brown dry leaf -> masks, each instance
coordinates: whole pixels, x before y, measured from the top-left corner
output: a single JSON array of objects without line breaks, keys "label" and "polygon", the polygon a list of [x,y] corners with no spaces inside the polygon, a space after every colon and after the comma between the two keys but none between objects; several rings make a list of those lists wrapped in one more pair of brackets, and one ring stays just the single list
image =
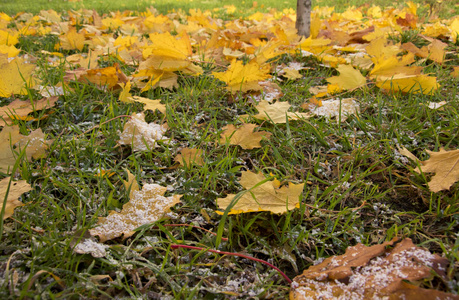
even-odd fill
[{"label": "brown dry leaf", "polygon": [[45,136],[41,129],[38,129],[32,132],[27,136],[23,136],[19,131],[19,126],[15,125],[16,126],[4,127],[0,134],[0,145],[2,145],[0,149],[0,168],[4,173],[15,164],[17,157],[16,153],[20,153],[22,148],[26,147],[25,153],[28,161],[32,161],[32,158],[37,159],[43,157],[48,146],[51,142],[51,140],[45,140]]},{"label": "brown dry leaf", "polygon": [[180,151],[180,153],[174,159],[174,161],[178,162],[181,166],[189,166],[193,164],[195,164],[199,166],[203,166],[204,164],[203,156],[204,152],[200,149],[190,148],[185,148]]},{"label": "brown dry leaf", "polygon": [[226,83],[227,85],[226,89],[232,93],[236,93],[240,91],[245,92],[252,90],[259,90],[263,89],[258,82],[266,79],[270,77],[269,73],[269,68],[262,68],[256,61],[252,61],[244,65],[242,61],[233,60],[231,64],[226,72],[213,72],[212,75],[216,78]]},{"label": "brown dry leaf", "polygon": [[129,173],[129,180],[124,182],[127,190],[130,188],[129,202],[125,204],[120,212],[110,211],[108,217],[100,217],[96,227],[90,230],[91,236],[99,236],[100,241],[103,242],[122,236],[125,238],[132,236],[135,229],[142,225],[153,223],[163,218],[169,212],[171,207],[180,202],[181,195],[176,195],[168,197],[163,197],[168,188],[155,184],[144,184],[142,189],[139,188],[134,176]]},{"label": "brown dry leaf", "polygon": [[125,123],[123,131],[118,142],[119,144],[124,145],[130,145],[133,147],[133,151],[145,151],[157,147],[157,141],[163,141],[168,140],[163,135],[167,129],[165,125],[160,125],[152,123],[145,123],[145,117],[143,113],[138,114],[134,113],[131,118]]},{"label": "brown dry leaf", "polygon": [[241,127],[237,128],[234,125],[230,124],[222,128],[225,130],[222,134],[220,139],[220,143],[225,143],[228,139],[230,144],[234,145],[238,145],[245,149],[252,149],[261,147],[260,141],[264,138],[269,138],[272,134],[268,132],[264,131],[260,131],[254,132],[257,125],[253,124],[243,124]]},{"label": "brown dry leaf", "polygon": [[431,157],[427,160],[421,162],[420,170],[416,169],[418,173],[422,172],[427,173],[436,173],[428,184],[430,191],[437,192],[443,190],[448,190],[453,184],[459,180],[459,150],[454,150],[448,151],[441,148],[439,152],[435,152],[427,150],[426,151]]},{"label": "brown dry leaf", "polygon": [[397,243],[396,239],[382,244],[368,247],[361,244],[348,248],[344,255],[329,257],[321,263],[311,267],[303,272],[303,274],[294,278],[290,295],[290,300],[323,299],[404,299],[410,300],[429,299],[459,299],[458,296],[431,289],[424,289],[418,286],[421,280],[431,278],[433,271],[444,280],[448,279],[445,271],[448,264],[448,260],[415,245],[407,238]]},{"label": "brown dry leaf", "polygon": [[278,101],[272,104],[265,100],[261,100],[255,108],[260,112],[252,117],[263,120],[268,120],[274,123],[286,123],[286,119],[293,120],[297,120],[301,118],[309,118],[311,115],[307,113],[300,113],[288,112],[288,109],[292,106],[288,102],[284,102]]},{"label": "brown dry leaf", "polygon": [[407,157],[413,161],[416,162],[418,161],[417,157],[406,148],[403,146],[397,146],[397,149],[399,153]]},{"label": "brown dry leaf", "polygon": [[44,98],[40,100],[31,102],[32,101],[23,101],[19,99],[16,99],[7,106],[0,107],[0,117],[7,125],[11,125],[13,120],[19,119],[23,119],[25,117],[31,112],[46,109],[54,106],[58,99],[56,95],[55,97]]},{"label": "brown dry leaf", "polygon": [[[16,207],[25,205],[17,199],[21,196],[21,195],[31,190],[31,186],[24,180],[17,181],[12,181],[8,193],[3,220],[4,220],[12,216]],[[3,204],[10,180],[10,176],[0,180],[0,197],[2,205],[3,210]]]},{"label": "brown dry leaf", "polygon": [[27,91],[25,88],[26,85],[30,87],[35,84],[33,79],[32,74],[36,66],[32,64],[26,63],[24,59],[18,57],[13,59],[14,60],[9,61],[6,55],[0,55],[0,97],[9,97],[15,94],[26,95]]},{"label": "brown dry leaf", "polygon": [[[278,180],[268,181],[256,187],[254,187],[262,181],[266,180],[265,176],[261,173],[255,173],[248,171],[242,171],[239,183],[248,191],[240,197],[237,203],[232,208],[229,214],[237,214],[251,212],[269,211],[277,214],[284,213],[297,207],[304,187],[304,183],[298,184],[289,183],[288,187],[284,186],[278,189]],[[231,194],[224,198],[217,199],[218,207],[224,211],[237,195]],[[224,214],[220,211],[216,212],[220,214]]]}]

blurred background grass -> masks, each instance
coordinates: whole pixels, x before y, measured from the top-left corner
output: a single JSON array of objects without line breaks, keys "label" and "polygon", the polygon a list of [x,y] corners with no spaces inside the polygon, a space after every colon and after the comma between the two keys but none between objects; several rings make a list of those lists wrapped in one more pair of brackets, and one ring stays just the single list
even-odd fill
[{"label": "blurred background grass", "polygon": [[[234,13],[235,17],[244,15],[250,13],[250,9],[264,12],[274,8],[280,10],[291,8],[296,10],[296,0],[260,0],[256,1],[248,0],[112,0],[108,1],[104,0],[0,0],[0,11],[12,15],[20,12],[37,13],[41,10],[45,10],[52,9],[60,12],[72,9],[78,9],[82,8],[91,9],[95,9],[101,13],[106,13],[112,11],[122,11],[126,10],[143,11],[150,7],[154,7],[160,12],[165,14],[170,11],[180,9],[187,11],[191,8],[205,10],[211,10],[217,8],[221,8],[228,5],[234,5],[237,9]],[[459,4],[457,0],[413,0],[413,2],[420,4],[420,13],[427,14],[434,13],[442,18],[449,18],[459,14]],[[389,6],[403,6],[406,1],[376,0],[371,1],[371,5],[367,0],[314,0],[312,6],[334,6],[337,12],[344,11],[347,7],[354,6],[358,7],[364,5],[368,6],[376,5],[384,7]]]}]

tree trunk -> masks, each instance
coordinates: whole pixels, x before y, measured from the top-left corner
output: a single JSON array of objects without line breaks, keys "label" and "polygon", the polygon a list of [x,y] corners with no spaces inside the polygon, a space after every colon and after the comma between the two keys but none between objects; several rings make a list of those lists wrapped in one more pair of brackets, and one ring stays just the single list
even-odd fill
[{"label": "tree trunk", "polygon": [[311,13],[311,0],[297,0],[297,9],[296,28],[298,32],[298,35],[303,36],[306,38],[310,36]]}]

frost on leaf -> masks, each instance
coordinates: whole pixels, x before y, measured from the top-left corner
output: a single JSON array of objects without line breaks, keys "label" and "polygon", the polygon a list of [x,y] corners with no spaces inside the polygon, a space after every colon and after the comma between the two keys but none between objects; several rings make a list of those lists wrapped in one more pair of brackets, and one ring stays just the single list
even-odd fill
[{"label": "frost on leaf", "polygon": [[157,146],[157,141],[164,141],[168,139],[162,135],[166,132],[166,126],[152,123],[145,123],[145,117],[143,113],[134,113],[131,119],[125,123],[124,129],[120,137],[119,144],[124,145],[131,145],[134,151],[145,151],[153,148]]},{"label": "frost on leaf", "polygon": [[[276,180],[264,182],[263,184],[257,185],[266,179],[262,173],[255,173],[248,171],[243,171],[239,182],[247,191],[243,194],[232,208],[229,214],[235,214],[251,212],[268,211],[278,214],[283,213],[298,207],[301,194],[303,190],[304,184],[297,184],[289,183],[289,185],[279,188],[279,181]],[[221,210],[225,210],[237,195],[231,194],[224,198],[217,199],[218,206]],[[217,213],[222,214],[222,212],[217,211]]]},{"label": "frost on leaf", "polygon": [[[12,181],[10,185],[6,202],[5,211],[3,218],[4,220],[12,216],[16,207],[25,205],[17,199],[23,194],[31,190],[31,186],[24,180],[20,180],[18,181]],[[10,181],[10,177],[6,177],[0,181],[0,197],[3,208],[3,203]]]},{"label": "frost on leaf", "polygon": [[226,130],[221,134],[220,143],[225,143],[228,139],[230,144],[234,145],[238,145],[245,149],[252,149],[261,147],[260,141],[264,138],[268,138],[272,135],[269,132],[261,131],[254,132],[254,129],[258,126],[254,124],[245,124],[238,128],[231,124],[229,124],[222,129]]},{"label": "frost on leaf", "polygon": [[431,289],[426,289],[419,287],[422,280],[431,278],[432,274],[436,274],[443,280],[447,280],[446,269],[449,260],[414,245],[411,239],[407,238],[399,242],[395,239],[389,242],[369,247],[359,244],[353,247],[349,247],[343,255],[330,257],[326,259],[321,263],[311,267],[295,278],[289,298],[293,300],[314,299],[404,299],[410,300],[427,299],[459,299],[458,296]]},{"label": "frost on leaf", "polygon": [[128,203],[124,204],[121,212],[111,211],[107,217],[100,217],[96,227],[90,230],[91,236],[99,236],[101,242],[113,239],[122,236],[126,238],[133,235],[135,229],[142,225],[156,222],[162,218],[169,212],[171,207],[180,202],[180,195],[165,197],[164,194],[168,189],[157,184],[146,184],[140,189],[135,180],[134,176],[130,174],[129,179],[125,184],[126,188],[130,190],[130,199]]},{"label": "frost on leaf", "polygon": [[428,184],[430,191],[436,192],[449,189],[453,184],[459,180],[459,150],[454,150],[448,151],[441,148],[439,152],[435,152],[427,150],[426,151],[431,157],[427,160],[421,162],[420,170],[416,170],[419,174],[422,170],[422,172],[427,173],[435,173],[431,180]]},{"label": "frost on leaf", "polygon": [[77,244],[74,248],[74,252],[80,254],[91,254],[92,256],[97,258],[106,256],[106,248],[108,248],[108,246],[93,240],[95,238],[86,238],[88,239],[84,239]]},{"label": "frost on leaf", "polygon": [[354,98],[347,98],[343,99],[337,99],[325,100],[321,101],[321,106],[314,108],[311,112],[315,115],[320,116],[324,116],[330,118],[336,117],[337,120],[341,120],[343,123],[347,119],[349,115],[355,114],[359,112],[359,107],[357,103]]},{"label": "frost on leaf", "polygon": [[305,113],[301,113],[287,112],[291,106],[288,102],[284,102],[278,101],[273,104],[269,104],[269,102],[263,99],[255,108],[260,112],[252,117],[263,120],[268,120],[274,123],[286,123],[287,119],[292,120],[297,120],[301,118],[309,118],[311,114]]}]

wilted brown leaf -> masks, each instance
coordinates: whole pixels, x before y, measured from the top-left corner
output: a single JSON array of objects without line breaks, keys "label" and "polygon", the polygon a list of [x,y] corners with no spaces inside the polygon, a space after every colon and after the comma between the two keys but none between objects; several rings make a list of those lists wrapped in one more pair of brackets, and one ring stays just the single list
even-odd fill
[{"label": "wilted brown leaf", "polygon": [[58,99],[56,95],[55,97],[44,98],[40,100],[34,101],[23,101],[19,99],[16,99],[7,106],[0,107],[0,117],[7,125],[11,125],[13,120],[20,119],[24,119],[30,112],[37,111],[52,107],[54,106]]},{"label": "wilted brown leaf", "polygon": [[395,239],[389,242],[369,247],[359,244],[353,247],[349,247],[344,255],[329,257],[319,264],[312,266],[294,279],[290,296],[290,300],[323,299],[401,299],[413,300],[426,299],[459,299],[459,296],[445,293],[437,290],[420,288],[421,280],[431,278],[433,271],[443,280],[447,280],[446,269],[449,260],[424,249],[415,246],[410,239],[406,238],[400,242]]}]

